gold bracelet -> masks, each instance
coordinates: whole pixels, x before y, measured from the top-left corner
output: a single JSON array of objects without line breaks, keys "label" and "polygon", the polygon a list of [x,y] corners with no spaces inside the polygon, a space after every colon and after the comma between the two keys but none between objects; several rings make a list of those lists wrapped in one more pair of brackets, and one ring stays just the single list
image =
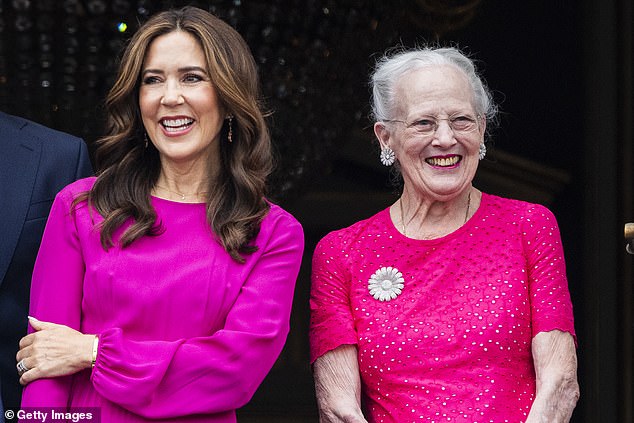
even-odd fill
[{"label": "gold bracelet", "polygon": [[99,339],[97,335],[96,334],[93,342],[92,357],[91,364],[91,368],[94,368],[96,362],[98,350]]}]

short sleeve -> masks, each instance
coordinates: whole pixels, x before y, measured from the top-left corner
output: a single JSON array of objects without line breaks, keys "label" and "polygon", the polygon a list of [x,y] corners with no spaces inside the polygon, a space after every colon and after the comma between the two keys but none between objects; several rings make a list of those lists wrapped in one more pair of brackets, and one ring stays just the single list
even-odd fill
[{"label": "short sleeve", "polygon": [[533,338],[537,333],[558,330],[568,332],[576,339],[574,324],[572,305],[566,274],[566,268],[563,248],[559,229],[555,217],[551,211],[540,205],[531,205],[527,212],[523,226],[524,248],[526,254],[531,306]]},{"label": "short sleeve", "polygon": [[357,338],[350,303],[350,271],[345,259],[343,236],[342,232],[333,232],[326,236],[318,243],[313,256],[312,265],[310,307],[311,312],[310,325],[310,362],[312,363],[323,354],[341,345],[348,344],[357,344]]}]

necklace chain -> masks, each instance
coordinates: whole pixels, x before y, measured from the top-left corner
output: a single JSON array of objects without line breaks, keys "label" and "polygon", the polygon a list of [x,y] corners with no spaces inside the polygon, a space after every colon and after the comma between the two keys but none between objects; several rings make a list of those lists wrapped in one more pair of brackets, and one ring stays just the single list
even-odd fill
[{"label": "necklace chain", "polygon": [[158,188],[162,189],[178,196],[179,196],[182,201],[183,201],[188,197],[193,197],[208,193],[208,191],[201,191],[190,194],[186,194],[175,191],[172,190],[166,187],[156,184],[155,186]]},{"label": "necklace chain", "polygon": [[[404,218],[404,213],[402,199],[402,195],[399,200],[401,223],[402,228],[402,232],[404,236],[407,236],[406,231],[406,224]],[[471,191],[469,191],[467,204],[465,216],[463,224],[467,222],[469,215],[470,209]]]}]

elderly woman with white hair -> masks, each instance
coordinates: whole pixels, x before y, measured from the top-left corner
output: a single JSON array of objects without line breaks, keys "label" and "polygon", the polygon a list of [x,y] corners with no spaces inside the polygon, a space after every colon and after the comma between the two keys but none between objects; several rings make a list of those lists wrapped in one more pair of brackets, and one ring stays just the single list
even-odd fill
[{"label": "elderly woman with white hair", "polygon": [[393,205],[365,220],[326,235],[319,243],[313,256],[310,344],[321,422],[568,422],[579,397],[577,378],[576,341],[561,238],[555,216],[544,206],[483,193],[472,185],[479,161],[486,155],[485,139],[487,123],[495,119],[496,109],[488,89],[469,58],[456,48],[422,48],[393,52],[380,60],[372,77],[374,130],[381,147],[380,159],[386,166],[394,165],[402,177],[402,195]]}]

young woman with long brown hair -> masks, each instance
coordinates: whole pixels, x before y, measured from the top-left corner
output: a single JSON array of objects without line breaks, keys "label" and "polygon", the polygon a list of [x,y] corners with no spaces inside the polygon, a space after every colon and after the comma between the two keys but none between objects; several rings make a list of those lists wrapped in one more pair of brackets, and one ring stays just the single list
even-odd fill
[{"label": "young woman with long brown hair", "polygon": [[201,9],[188,7],[154,15],[135,33],[123,55],[117,79],[107,98],[108,132],[99,142],[97,153],[98,176],[69,185],[55,200],[34,273],[30,312],[33,331],[22,340],[17,357],[22,383],[26,385],[22,407],[99,408],[102,421],[132,422],[149,420],[217,422],[235,422],[235,409],[247,403],[281,352],[288,332],[293,293],[303,250],[302,228],[292,216],[265,198],[266,179],[272,167],[270,139],[261,107],[257,69],[245,41],[229,25]]}]

